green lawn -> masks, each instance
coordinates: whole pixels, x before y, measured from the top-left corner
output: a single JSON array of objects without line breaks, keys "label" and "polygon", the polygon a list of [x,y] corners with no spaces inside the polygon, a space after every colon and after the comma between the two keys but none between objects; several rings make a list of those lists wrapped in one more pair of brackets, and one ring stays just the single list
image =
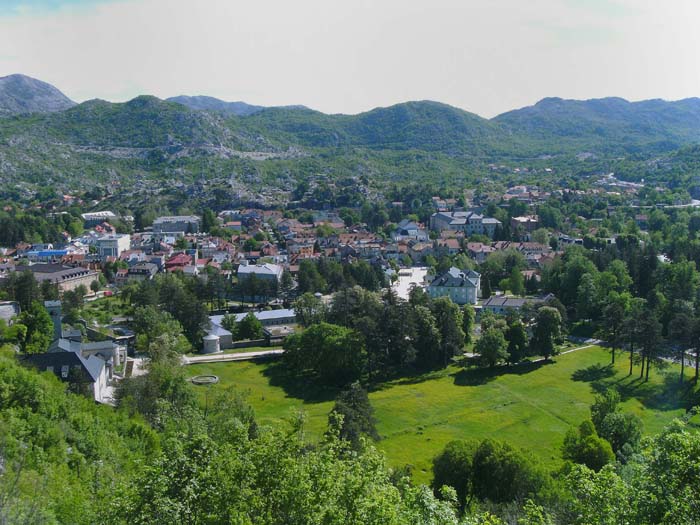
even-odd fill
[{"label": "green lawn", "polygon": [[[597,391],[608,385],[616,385],[621,391],[624,409],[636,413],[643,419],[646,433],[656,433],[673,418],[684,413],[676,366],[660,371],[653,369],[648,384],[640,382],[638,368],[631,377],[627,376],[627,355],[620,356],[615,367],[608,366],[610,359],[607,349],[593,347],[557,357],[552,364],[526,364],[510,368],[498,368],[494,370],[451,368],[430,374],[393,381],[370,393],[370,398],[376,412],[381,440],[378,444],[393,465],[411,464],[417,481],[429,482],[431,460],[450,440],[458,438],[499,438],[530,450],[553,467],[561,461],[559,449],[566,430],[589,416],[589,407]],[[188,375],[213,374],[220,376],[220,383],[210,388],[220,388],[233,385],[249,394],[248,400],[255,410],[259,421],[264,424],[277,424],[301,408],[307,413],[307,431],[310,440],[319,437],[326,427],[328,413],[332,407],[335,391],[316,388],[307,381],[298,381],[288,375],[279,361],[190,365],[187,369]]]}]

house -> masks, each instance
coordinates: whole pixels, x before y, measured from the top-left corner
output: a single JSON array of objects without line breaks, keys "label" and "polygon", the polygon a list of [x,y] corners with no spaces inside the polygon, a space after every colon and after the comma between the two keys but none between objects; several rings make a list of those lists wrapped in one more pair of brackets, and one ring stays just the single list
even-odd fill
[{"label": "house", "polygon": [[158,271],[158,267],[156,264],[149,262],[139,262],[129,268],[127,274],[127,278],[130,280],[140,281],[145,280],[152,280],[155,275]]},{"label": "house", "polygon": [[469,304],[477,304],[477,300],[481,285],[480,280],[480,274],[472,270],[461,270],[455,267],[451,267],[448,271],[437,277],[429,284],[427,290],[430,298],[448,297],[455,303],[460,305]]},{"label": "house", "polygon": [[192,233],[197,233],[200,231],[201,219],[197,216],[164,216],[156,219],[153,224],[153,233],[173,233],[177,232]]},{"label": "house", "polygon": [[429,239],[427,232],[416,223],[407,219],[403,219],[397,226],[396,230],[391,234],[391,238],[395,241],[402,241],[413,240],[421,242],[427,242]]},{"label": "house", "polygon": [[531,233],[539,227],[539,217],[536,215],[529,215],[525,216],[513,217],[512,216],[510,224],[512,231],[522,231],[527,233]]},{"label": "house", "polygon": [[497,315],[502,315],[506,314],[510,311],[517,311],[527,304],[541,304],[554,297],[551,293],[541,297],[535,297],[527,298],[499,295],[501,296],[492,296],[487,299],[481,304],[480,311],[489,311]]},{"label": "house", "polygon": [[466,245],[468,256],[475,260],[479,264],[483,263],[490,254],[496,251],[496,249],[490,245],[476,242],[471,242]]},{"label": "house", "polygon": [[253,265],[241,264],[238,268],[238,277],[239,281],[247,279],[254,275],[257,278],[263,280],[275,280],[279,283],[284,269],[280,266],[275,264],[265,263],[267,264],[257,264]]},{"label": "house", "polygon": [[166,271],[182,270],[186,267],[192,265],[193,260],[192,256],[185,253],[179,253],[174,255],[165,262],[165,267]]},{"label": "house", "polygon": [[46,353],[25,355],[21,359],[22,364],[33,367],[41,372],[47,371],[53,373],[62,381],[68,383],[77,393],[87,393],[97,402],[103,403],[109,401],[108,377],[106,364],[104,360],[94,355],[85,358],[77,352],[69,351],[59,351]]},{"label": "house", "polygon": [[430,218],[430,229],[439,232],[443,230],[461,231],[468,236],[479,234],[493,238],[496,230],[502,223],[494,218],[489,218],[472,211],[443,212],[433,213]]},{"label": "house", "polygon": [[448,255],[452,256],[460,252],[461,248],[459,239],[455,238],[448,238],[446,239],[440,239],[435,241],[437,254],[442,255]]}]

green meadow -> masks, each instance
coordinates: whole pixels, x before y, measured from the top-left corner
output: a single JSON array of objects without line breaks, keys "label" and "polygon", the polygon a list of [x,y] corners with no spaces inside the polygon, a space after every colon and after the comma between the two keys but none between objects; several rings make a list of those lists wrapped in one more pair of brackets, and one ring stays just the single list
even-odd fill
[{"label": "green meadow", "polygon": [[[492,369],[451,367],[437,372],[391,381],[370,392],[381,440],[377,444],[393,466],[411,465],[417,481],[430,481],[431,460],[450,440],[462,438],[498,438],[529,450],[553,468],[561,462],[560,449],[566,430],[589,416],[589,407],[597,393],[610,386],[618,387],[623,399],[623,410],[633,412],[642,417],[646,434],[655,434],[674,418],[685,413],[683,397],[688,395],[689,381],[682,388],[678,381],[678,369],[674,364],[663,370],[652,369],[649,383],[640,380],[638,366],[629,377],[627,354],[619,355],[615,366],[610,365],[610,354],[605,348],[591,347],[558,356],[549,363],[538,362]],[[203,403],[213,390],[233,386],[246,394],[262,425],[281,425],[301,409],[306,415],[306,433],[309,440],[318,439],[323,433],[337,391],[316,387],[307,380],[300,380],[288,374],[281,361],[262,361],[203,364],[187,366],[187,375],[214,374],[220,377],[219,384],[209,387],[198,387]]]}]

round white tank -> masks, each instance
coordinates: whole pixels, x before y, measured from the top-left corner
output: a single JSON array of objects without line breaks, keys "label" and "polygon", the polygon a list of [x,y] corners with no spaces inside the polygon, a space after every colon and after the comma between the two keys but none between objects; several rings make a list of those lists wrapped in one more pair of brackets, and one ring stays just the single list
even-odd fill
[{"label": "round white tank", "polygon": [[220,352],[220,341],[218,336],[214,335],[208,335],[203,338],[203,345],[202,354],[211,354]]}]

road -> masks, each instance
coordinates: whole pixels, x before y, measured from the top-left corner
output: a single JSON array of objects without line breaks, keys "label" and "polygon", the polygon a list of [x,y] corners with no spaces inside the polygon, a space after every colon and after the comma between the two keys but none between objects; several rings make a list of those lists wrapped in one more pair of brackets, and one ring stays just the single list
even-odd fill
[{"label": "road", "polygon": [[269,350],[240,353],[228,353],[210,354],[187,357],[188,356],[183,356],[182,361],[183,365],[202,363],[209,363],[235,361],[241,361],[278,356],[284,353],[284,349],[273,349]]}]

